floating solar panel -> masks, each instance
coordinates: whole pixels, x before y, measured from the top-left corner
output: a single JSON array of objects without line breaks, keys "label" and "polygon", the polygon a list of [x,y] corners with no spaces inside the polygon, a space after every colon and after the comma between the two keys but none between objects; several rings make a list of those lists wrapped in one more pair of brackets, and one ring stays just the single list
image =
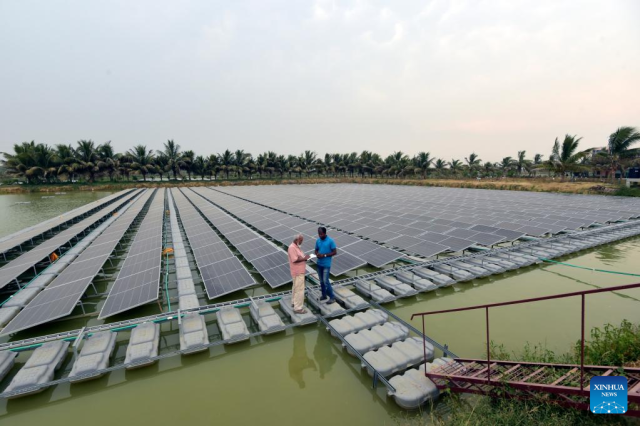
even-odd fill
[{"label": "floating solar panel", "polygon": [[425,257],[431,257],[449,250],[450,248],[447,246],[435,243],[425,241],[420,243],[413,246],[408,247],[407,250],[414,253],[421,255]]},{"label": "floating solar panel", "polygon": [[455,252],[464,250],[474,245],[473,241],[463,239],[455,237],[451,237],[439,242],[439,244],[449,247],[451,251]]},{"label": "floating solar panel", "polygon": [[[279,248],[268,241],[263,237],[243,225],[243,231],[247,236],[251,234],[256,237],[245,242],[233,243],[235,248],[239,251],[244,258],[251,263],[262,276],[269,285],[273,288],[286,284],[292,281],[290,273],[284,274],[281,270],[289,270],[288,256]],[[212,203],[207,197],[213,195],[206,192],[196,190],[189,193],[189,197],[200,205],[214,225],[219,221],[235,220],[230,216]],[[279,222],[272,221],[278,226]],[[261,221],[265,221],[257,218],[256,221]]]},{"label": "floating solar panel", "polygon": [[504,229],[499,229],[493,232],[493,234],[499,235],[504,237],[508,240],[515,240],[525,235],[525,233],[521,232]]},{"label": "floating solar panel", "polygon": [[[171,190],[184,229],[196,261],[197,266],[204,283],[208,298],[212,299],[256,284],[242,263],[238,260],[196,209],[179,190]],[[227,264],[235,266],[224,273],[220,273],[221,262],[231,259]]]},{"label": "floating solar panel", "polygon": [[457,228],[453,230],[446,233],[446,235],[452,236],[460,238],[468,238],[476,234],[478,232],[465,229],[463,229]]},{"label": "floating solar panel", "polygon": [[[71,242],[74,238],[78,237],[99,221],[107,217],[140,192],[137,191],[129,193],[110,204],[106,201],[100,205],[98,210],[90,216],[75,224],[27,252],[5,264],[0,270],[0,288],[4,287],[8,284],[33,267],[61,247]],[[109,205],[104,207],[105,203]]]},{"label": "floating solar panel", "polygon": [[487,233],[479,232],[472,236],[468,238],[468,239],[477,243],[481,245],[490,246],[499,243],[507,239],[503,236]]},{"label": "floating solar panel", "polygon": [[[37,295],[2,331],[2,335],[6,335],[39,325],[70,314],[107,259],[126,231],[147,202],[153,191],[147,191],[135,199],[124,212],[111,223],[78,258],[60,273],[48,287]],[[89,249],[93,247],[98,247],[99,251]]]},{"label": "floating solar panel", "polygon": [[162,242],[164,210],[164,190],[158,190],[154,196],[152,203],[139,228],[130,247],[126,258],[99,314],[99,320],[145,304],[158,299],[159,291],[160,268],[162,257]]}]

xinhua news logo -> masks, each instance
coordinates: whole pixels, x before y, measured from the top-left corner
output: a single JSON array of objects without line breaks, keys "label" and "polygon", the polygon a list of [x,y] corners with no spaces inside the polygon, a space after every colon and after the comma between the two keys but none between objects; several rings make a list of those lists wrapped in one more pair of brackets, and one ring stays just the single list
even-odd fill
[{"label": "xinhua news logo", "polygon": [[590,381],[590,408],[592,413],[601,414],[621,414],[626,413],[628,404],[627,399],[627,387],[628,383],[626,377],[618,376],[595,376]]}]

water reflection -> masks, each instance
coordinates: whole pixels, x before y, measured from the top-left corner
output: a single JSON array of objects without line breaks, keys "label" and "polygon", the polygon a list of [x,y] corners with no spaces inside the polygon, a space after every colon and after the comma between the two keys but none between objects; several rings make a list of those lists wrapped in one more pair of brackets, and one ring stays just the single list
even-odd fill
[{"label": "water reflection", "polygon": [[316,362],[318,363],[320,378],[324,379],[325,375],[330,372],[338,357],[334,354],[332,345],[328,338],[326,333],[318,332],[313,354]]},{"label": "water reflection", "polygon": [[288,364],[289,372],[290,377],[297,383],[301,390],[307,386],[304,380],[304,370],[311,369],[317,372],[317,367],[314,361],[307,355],[306,340],[305,334],[301,332],[296,332],[293,337],[293,352]]},{"label": "water reflection", "polygon": [[601,247],[595,252],[596,258],[606,265],[613,265],[625,258],[624,252],[621,249],[620,245],[606,245]]}]

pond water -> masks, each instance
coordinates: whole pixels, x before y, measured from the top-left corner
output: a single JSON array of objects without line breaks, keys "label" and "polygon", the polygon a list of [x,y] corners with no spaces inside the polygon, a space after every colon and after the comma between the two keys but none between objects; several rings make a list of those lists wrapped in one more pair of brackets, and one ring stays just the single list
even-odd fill
[{"label": "pond water", "polygon": [[[182,424],[240,424],[317,425],[325,424],[378,425],[395,424],[397,418],[406,415],[385,394],[382,386],[377,391],[371,390],[371,379],[321,326],[312,325],[273,336],[260,337],[237,345],[214,347],[202,354],[165,359],[153,366],[133,371],[117,371],[98,380],[72,385],[66,384],[51,388],[38,395],[9,401],[0,401],[0,421],[3,426],[41,424],[52,426],[85,423],[104,425],[139,423],[159,425]],[[599,273],[556,265],[539,265],[497,276],[472,281],[386,306],[408,322],[412,313],[540,296],[637,282],[637,277]],[[526,342],[541,343],[552,351],[565,352],[580,336],[580,299],[574,298],[501,308],[491,310],[491,338],[511,350],[519,351]],[[49,199],[34,195],[0,195],[0,211],[5,219],[0,224],[0,237],[108,194],[79,192]],[[485,354],[484,310],[428,317],[426,333],[439,342],[448,344],[451,350],[460,356],[482,358]],[[586,323],[588,329],[608,323],[619,324],[621,319],[640,322],[640,290],[588,296]],[[583,266],[636,273],[640,256],[640,239],[625,241],[568,257],[564,261]],[[164,324],[162,332],[170,332],[171,324]],[[76,328],[78,323],[69,321],[70,328]],[[32,203],[15,205],[20,200]]]}]

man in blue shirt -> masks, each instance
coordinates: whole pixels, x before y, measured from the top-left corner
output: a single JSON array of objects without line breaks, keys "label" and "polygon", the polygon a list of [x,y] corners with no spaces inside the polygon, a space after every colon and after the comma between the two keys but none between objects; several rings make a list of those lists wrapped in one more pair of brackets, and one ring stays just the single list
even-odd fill
[{"label": "man in blue shirt", "polygon": [[337,253],[337,249],[334,240],[327,236],[325,227],[318,227],[318,234],[319,238],[316,240],[315,249],[315,253],[317,257],[317,269],[321,287],[322,296],[320,300],[323,301],[328,299],[327,304],[335,303],[335,298],[333,290],[329,280],[330,270],[332,259]]}]

